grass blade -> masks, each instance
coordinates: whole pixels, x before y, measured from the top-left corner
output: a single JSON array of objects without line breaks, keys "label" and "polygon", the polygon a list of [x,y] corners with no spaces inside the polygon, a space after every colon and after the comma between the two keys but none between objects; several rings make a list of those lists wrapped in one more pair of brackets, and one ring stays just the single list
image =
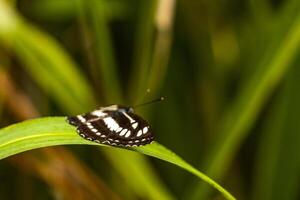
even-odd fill
[{"label": "grass blade", "polygon": [[[6,127],[0,130],[0,159],[22,152],[42,147],[69,144],[79,144],[96,145],[110,147],[108,146],[91,142],[80,137],[75,131],[75,127],[67,124],[64,117],[49,117],[47,118],[42,118],[30,120]],[[175,154],[158,143],[156,142],[146,146],[130,148],[132,150],[169,162],[178,166],[197,176],[198,177],[211,185],[222,193],[226,199],[231,200],[235,199],[232,195],[219,185],[208,177],[194,168]]]}]

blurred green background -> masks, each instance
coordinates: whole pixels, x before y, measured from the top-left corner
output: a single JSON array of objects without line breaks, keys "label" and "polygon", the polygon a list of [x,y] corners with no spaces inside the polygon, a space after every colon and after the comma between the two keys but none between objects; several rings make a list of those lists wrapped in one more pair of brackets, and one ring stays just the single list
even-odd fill
[{"label": "blurred green background", "polygon": [[[155,131],[157,141],[169,148],[221,184],[239,199],[264,200],[300,200],[300,105],[300,50],[300,0],[222,0],[217,1],[193,0],[88,0],[0,0],[0,127],[27,119],[43,116],[62,116],[86,112],[101,106],[112,104],[133,105],[162,96],[166,97],[165,101],[135,110],[149,121]],[[147,158],[139,154],[112,149],[83,146],[69,146],[38,149],[5,159],[0,162],[0,199],[131,199],[135,200],[180,199],[223,199],[220,194],[185,171],[160,161]]]}]

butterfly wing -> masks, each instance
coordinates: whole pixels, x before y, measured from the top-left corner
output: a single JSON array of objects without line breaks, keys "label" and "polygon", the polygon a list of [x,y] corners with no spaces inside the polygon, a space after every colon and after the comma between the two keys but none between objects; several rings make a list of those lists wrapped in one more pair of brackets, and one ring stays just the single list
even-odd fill
[{"label": "butterfly wing", "polygon": [[67,122],[72,125],[75,126],[79,126],[83,124],[85,124],[89,122],[101,119],[107,116],[109,113],[104,109],[106,109],[105,107],[92,111],[92,112],[80,115],[73,116],[67,117]]},{"label": "butterfly wing", "polygon": [[138,146],[147,144],[153,141],[154,137],[148,123],[143,119],[134,113],[130,113],[114,111],[104,112],[106,114],[100,117],[100,110],[98,110],[96,116],[95,111],[83,115],[79,115],[67,118],[68,122],[73,125],[77,127],[77,131],[80,135],[86,139],[100,143],[108,144],[112,145],[131,146]]},{"label": "butterfly wing", "polygon": [[111,116],[111,119],[107,120],[103,120],[105,121],[107,127],[111,129],[111,134],[110,136],[118,140],[121,145],[127,145],[134,146],[134,145],[138,146],[147,144],[152,142],[154,138],[152,131],[148,123],[143,119],[134,113],[119,112]]}]

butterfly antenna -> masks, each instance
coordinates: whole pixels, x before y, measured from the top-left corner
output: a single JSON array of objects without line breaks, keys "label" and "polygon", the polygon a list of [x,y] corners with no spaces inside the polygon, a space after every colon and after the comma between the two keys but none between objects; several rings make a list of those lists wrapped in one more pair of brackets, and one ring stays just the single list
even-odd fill
[{"label": "butterfly antenna", "polygon": [[164,97],[160,97],[160,98],[149,101],[144,103],[133,106],[133,108],[135,108],[143,106],[157,102],[163,101],[165,98]]}]

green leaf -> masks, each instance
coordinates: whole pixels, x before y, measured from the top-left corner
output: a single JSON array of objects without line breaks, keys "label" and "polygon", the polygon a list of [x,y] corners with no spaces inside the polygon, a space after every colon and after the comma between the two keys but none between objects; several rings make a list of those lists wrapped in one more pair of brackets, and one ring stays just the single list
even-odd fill
[{"label": "green leaf", "polygon": [[[26,121],[13,125],[7,127],[0,130],[0,159],[25,151],[42,147],[59,145],[70,144],[79,144],[96,145],[110,147],[102,144],[91,142],[80,137],[75,131],[75,127],[67,124],[64,117],[48,117],[46,118],[42,118]],[[172,163],[190,172],[214,187],[222,193],[226,199],[236,199],[223,188],[204,174],[200,172],[168,149],[156,142],[153,142],[152,144],[140,147],[136,147],[128,149],[135,151]]]}]

